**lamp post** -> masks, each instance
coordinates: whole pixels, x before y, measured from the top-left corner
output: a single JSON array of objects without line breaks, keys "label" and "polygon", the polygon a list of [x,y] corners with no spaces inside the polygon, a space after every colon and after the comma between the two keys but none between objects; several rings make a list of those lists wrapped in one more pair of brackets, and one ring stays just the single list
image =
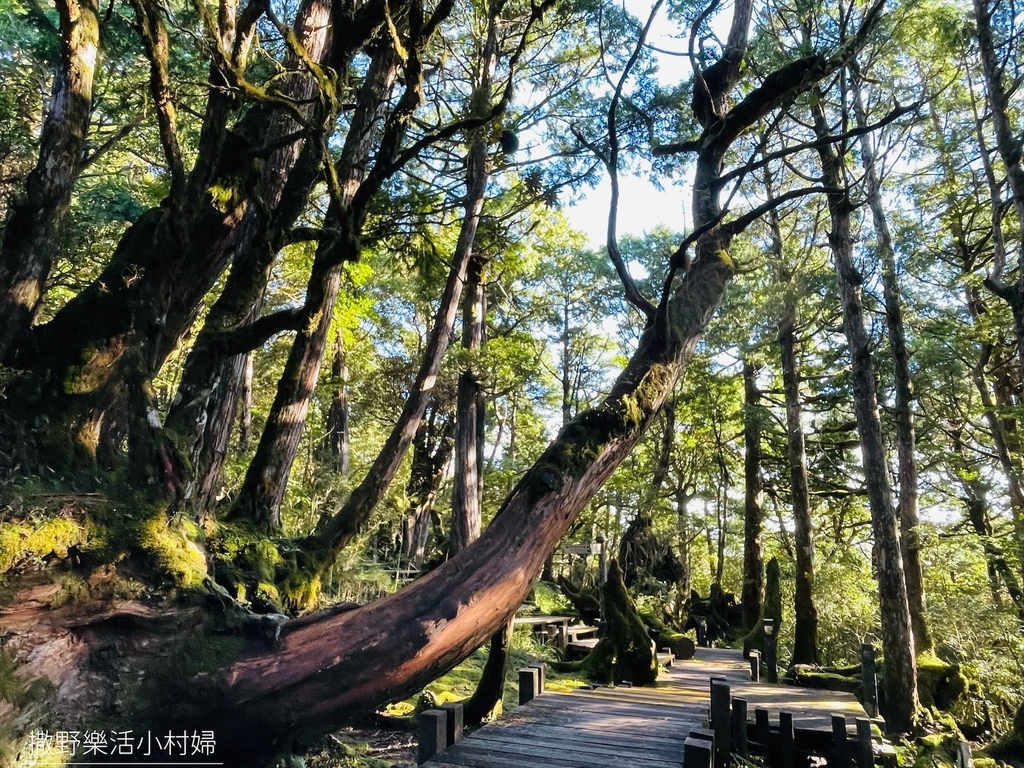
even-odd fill
[{"label": "lamp post", "polygon": [[764,653],[768,683],[778,683],[777,656],[777,639],[775,633],[776,628],[774,619],[770,618],[763,618],[763,627],[765,636]]}]

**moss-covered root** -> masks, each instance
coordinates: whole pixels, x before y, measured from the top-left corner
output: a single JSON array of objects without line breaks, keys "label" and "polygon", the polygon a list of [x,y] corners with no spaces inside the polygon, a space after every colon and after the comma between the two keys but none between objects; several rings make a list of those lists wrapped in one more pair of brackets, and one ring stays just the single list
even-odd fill
[{"label": "moss-covered root", "polygon": [[654,638],[658,648],[669,648],[676,658],[683,660],[692,658],[695,653],[696,645],[692,637],[674,630],[663,622],[650,611],[646,611],[641,614],[641,618]]},{"label": "moss-covered root", "polygon": [[602,683],[618,683],[629,681],[636,685],[647,685],[653,683],[657,675],[657,661],[652,643],[645,626],[624,584],[621,570],[616,560],[611,560],[607,582],[604,588],[605,612],[606,622],[603,635],[595,647],[583,662],[582,669],[589,679]]}]

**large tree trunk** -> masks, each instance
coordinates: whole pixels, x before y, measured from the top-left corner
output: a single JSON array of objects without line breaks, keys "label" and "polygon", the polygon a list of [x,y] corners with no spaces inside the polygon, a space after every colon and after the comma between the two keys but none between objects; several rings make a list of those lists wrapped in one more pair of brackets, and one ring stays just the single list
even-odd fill
[{"label": "large tree trunk", "polygon": [[745,488],[744,511],[744,545],[742,602],[745,628],[751,630],[759,621],[762,605],[764,563],[763,556],[763,511],[762,507],[763,483],[761,472],[761,436],[763,415],[759,405],[761,393],[758,388],[756,378],[760,367],[744,360],[743,370],[744,390],[744,474]]},{"label": "large tree trunk", "polygon": [[100,26],[97,0],[60,0],[56,3],[62,41],[60,61],[53,83],[50,109],[44,120],[37,163],[29,175],[24,193],[14,202],[0,249],[0,362],[4,362],[31,325],[42,300],[55,255],[58,251],[57,234],[71,203],[72,191],[81,171],[92,109],[94,75],[98,55]]},{"label": "large tree trunk", "polygon": [[[892,238],[881,195],[881,182],[876,164],[875,151],[870,134],[865,133],[860,137],[861,155],[864,168],[867,199],[876,236],[875,252],[881,263],[881,268],[886,321],[893,364],[895,397],[894,412],[896,427],[898,477],[899,483],[898,511],[900,524],[901,546],[916,653],[931,650],[933,645],[927,619],[918,506],[918,482],[912,377],[903,317],[901,291],[899,287]],[[861,93],[862,82],[859,76],[854,78],[854,106],[857,125],[863,130],[869,124]]]},{"label": "large tree trunk", "polygon": [[[47,384],[31,393],[14,393],[33,407],[47,409],[53,422],[86,458],[95,455],[106,413],[126,400],[126,382],[139,376],[130,369],[138,362],[124,354],[130,344],[142,344],[141,358],[151,377],[195,321],[203,298],[224,269],[233,251],[242,242],[255,208],[249,205],[259,188],[281,188],[292,167],[256,157],[251,148],[292,133],[293,118],[279,110],[253,106],[229,135],[226,125],[234,107],[230,91],[214,88],[208,103],[194,167],[187,181],[174,186],[165,204],[147,211],[127,229],[108,265],[93,283],[74,297],[51,321],[31,332],[30,344],[23,344],[17,362]],[[294,31],[311,55],[319,56],[328,34],[329,2],[308,0],[300,7]],[[236,51],[244,49],[256,18],[237,32]],[[215,199],[210,193],[213,184],[224,192]]]},{"label": "large tree trunk", "polygon": [[[825,185],[835,191],[827,195],[831,225],[829,239],[842,303],[843,327],[850,351],[854,407],[863,458],[865,480],[871,514],[881,614],[881,631],[886,670],[886,721],[888,729],[903,732],[911,728],[917,713],[916,661],[897,519],[889,479],[889,468],[880,423],[874,373],[862,302],[862,279],[853,262],[853,241],[850,227],[853,208],[849,196],[842,156],[832,147],[827,145],[818,148]],[[816,134],[822,139],[830,135],[823,108],[824,94],[817,87],[813,107]]]}]

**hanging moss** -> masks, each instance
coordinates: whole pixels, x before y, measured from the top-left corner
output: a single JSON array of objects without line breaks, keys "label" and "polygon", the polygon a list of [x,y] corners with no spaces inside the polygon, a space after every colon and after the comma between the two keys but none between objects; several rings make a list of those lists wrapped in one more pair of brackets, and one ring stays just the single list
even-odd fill
[{"label": "hanging moss", "polygon": [[603,634],[598,643],[583,662],[582,669],[589,679],[602,683],[618,683],[629,681],[636,685],[647,685],[653,683],[657,676],[657,660],[646,628],[623,582],[622,573],[617,561],[613,559],[610,563],[607,581],[604,588],[605,625]]}]

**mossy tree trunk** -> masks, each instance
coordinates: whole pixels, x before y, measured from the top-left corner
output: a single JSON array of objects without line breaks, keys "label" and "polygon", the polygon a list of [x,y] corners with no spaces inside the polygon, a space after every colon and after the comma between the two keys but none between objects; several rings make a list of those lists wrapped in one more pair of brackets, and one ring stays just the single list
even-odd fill
[{"label": "mossy tree trunk", "polygon": [[605,625],[599,641],[583,661],[582,670],[589,679],[602,683],[620,683],[627,681],[637,685],[650,685],[656,680],[658,669],[656,654],[650,635],[627,590],[617,560],[612,559],[609,565],[608,578],[603,588]]}]

